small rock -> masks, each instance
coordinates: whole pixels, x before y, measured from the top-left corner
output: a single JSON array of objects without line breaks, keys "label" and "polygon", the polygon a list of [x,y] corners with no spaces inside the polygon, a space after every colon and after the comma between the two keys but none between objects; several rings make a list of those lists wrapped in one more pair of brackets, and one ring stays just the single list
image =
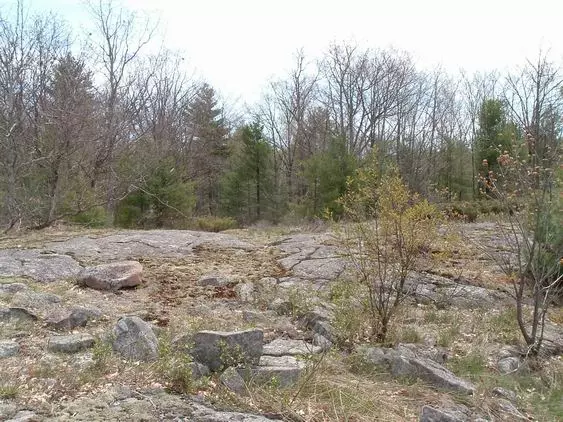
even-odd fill
[{"label": "small rock", "polygon": [[265,277],[261,279],[257,282],[263,287],[266,288],[274,288],[277,284],[277,280],[273,277]]},{"label": "small rock", "polygon": [[0,284],[0,293],[14,294],[22,290],[26,290],[28,286],[22,283],[6,283],[4,284]]},{"label": "small rock", "polygon": [[514,391],[506,389],[502,387],[495,387],[492,391],[496,396],[504,398],[509,400],[513,402],[517,400],[517,395]]},{"label": "small rock", "polygon": [[113,342],[113,349],[125,357],[133,360],[152,361],[158,359],[158,341],[150,325],[138,317],[132,316],[120,318],[114,329],[115,340]]},{"label": "small rock", "polygon": [[87,353],[79,355],[76,356],[73,362],[73,365],[80,371],[82,371],[95,365],[95,360],[93,354],[89,352],[87,352]]},{"label": "small rock", "polygon": [[435,336],[429,335],[424,335],[423,340],[424,345],[431,347],[436,347],[437,345],[437,340]]},{"label": "small rock", "polygon": [[279,356],[288,355],[298,355],[317,354],[322,352],[321,347],[310,344],[302,340],[282,339],[276,339],[271,342],[263,346],[263,355]]},{"label": "small rock", "polygon": [[68,353],[75,353],[85,349],[93,347],[95,341],[94,337],[88,334],[72,334],[74,335],[52,336],[49,339],[47,347],[49,351],[55,352]]},{"label": "small rock", "polygon": [[19,352],[20,348],[19,344],[17,342],[13,341],[0,341],[0,358],[5,358],[10,357],[15,355]]},{"label": "small rock", "polygon": [[280,298],[276,298],[268,305],[268,309],[271,310],[275,311],[278,315],[291,315],[293,311],[293,306],[291,302]]},{"label": "small rock", "polygon": [[331,349],[333,347],[333,343],[325,337],[322,335],[316,333],[313,335],[312,344],[319,347],[320,347],[322,351],[326,351]]},{"label": "small rock", "polygon": [[77,327],[85,327],[89,321],[100,318],[102,314],[100,310],[96,308],[90,308],[76,307],[67,314],[62,316],[60,315],[51,317],[47,319],[46,323],[56,329],[70,331]]},{"label": "small rock", "polygon": [[452,412],[447,410],[439,409],[428,406],[423,406],[422,413],[420,417],[419,422],[464,422],[468,420],[468,416],[461,414],[460,416],[460,412]]},{"label": "small rock", "polygon": [[501,374],[505,374],[512,373],[518,370],[519,366],[520,366],[520,362],[518,358],[513,356],[509,356],[501,359],[498,361],[497,366],[498,369]]},{"label": "small rock", "polygon": [[12,419],[7,420],[4,422],[37,422],[41,420],[34,412],[26,410],[24,410],[16,413],[12,418]]},{"label": "small rock", "polygon": [[236,294],[240,301],[245,302],[254,302],[255,298],[254,293],[255,295],[255,284],[248,282],[250,283],[241,283],[236,285],[234,289]]},{"label": "small rock", "polygon": [[299,325],[304,328],[312,331],[324,337],[332,343],[335,341],[334,331],[332,327],[328,321],[331,315],[326,309],[317,308],[317,310],[309,312],[300,317],[299,321]]},{"label": "small rock", "polygon": [[210,371],[208,367],[198,362],[192,362],[190,364],[192,371],[192,378],[197,379],[208,376],[210,373]]},{"label": "small rock", "polygon": [[516,357],[520,356],[520,350],[514,346],[506,346],[501,349],[498,353],[498,358],[500,359],[508,357]]},{"label": "small rock", "polygon": [[105,264],[83,269],[78,277],[78,284],[99,290],[117,290],[126,287],[133,287],[142,283],[142,273],[143,269],[141,264],[136,261],[123,261]]},{"label": "small rock", "polygon": [[17,408],[15,404],[9,403],[4,403],[0,402],[0,420],[4,420],[4,421],[9,419],[14,415],[16,414],[17,410]]},{"label": "small rock", "polygon": [[204,275],[198,279],[197,284],[200,286],[219,287],[223,287],[229,284],[230,280],[225,277],[219,275],[207,274],[209,275]]},{"label": "small rock", "polygon": [[230,390],[234,392],[239,395],[247,395],[248,391],[244,380],[242,377],[234,367],[228,367],[220,376],[220,382],[224,385]]},{"label": "small rock", "polygon": [[514,405],[511,401],[504,399],[499,399],[498,404],[499,409],[504,413],[510,415],[510,420],[517,421],[526,421],[529,419],[519,411]]},{"label": "small rock", "polygon": [[262,323],[267,322],[267,318],[264,314],[264,313],[253,311],[244,310],[242,313],[242,318],[245,322],[254,323]]},{"label": "small rock", "polygon": [[242,364],[248,364],[252,365],[257,364],[262,354],[263,346],[263,334],[262,330],[255,329],[246,331],[234,332],[200,331],[193,336],[193,340],[194,346],[191,353],[195,360],[208,366],[211,371],[216,371],[224,367]]},{"label": "small rock", "polygon": [[395,354],[395,351],[391,349],[376,347],[359,347],[357,351],[361,358],[365,361],[377,366],[385,365],[390,362],[390,354]]}]

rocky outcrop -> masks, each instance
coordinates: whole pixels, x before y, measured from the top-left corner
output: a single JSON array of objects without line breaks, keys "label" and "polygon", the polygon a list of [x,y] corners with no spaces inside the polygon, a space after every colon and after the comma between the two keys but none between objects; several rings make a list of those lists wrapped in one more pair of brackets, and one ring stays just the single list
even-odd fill
[{"label": "rocky outcrop", "polygon": [[128,359],[144,361],[152,361],[158,359],[158,341],[150,325],[138,317],[134,316],[128,316],[120,319],[115,326],[114,331],[113,349]]}]

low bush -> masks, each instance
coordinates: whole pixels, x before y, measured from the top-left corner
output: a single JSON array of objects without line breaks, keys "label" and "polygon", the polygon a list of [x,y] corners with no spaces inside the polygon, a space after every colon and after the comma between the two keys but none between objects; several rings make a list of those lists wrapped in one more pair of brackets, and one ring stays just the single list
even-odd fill
[{"label": "low bush", "polygon": [[230,229],[238,228],[238,223],[233,217],[229,217],[206,216],[197,218],[193,221],[193,225],[199,230],[211,232],[218,232]]}]

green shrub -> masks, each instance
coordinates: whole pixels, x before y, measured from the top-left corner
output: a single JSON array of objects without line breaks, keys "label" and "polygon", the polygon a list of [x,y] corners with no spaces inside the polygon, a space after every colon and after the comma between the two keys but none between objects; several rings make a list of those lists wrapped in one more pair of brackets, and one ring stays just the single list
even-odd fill
[{"label": "green shrub", "polygon": [[195,219],[195,224],[196,228],[203,231],[214,232],[218,232],[230,229],[238,228],[238,223],[233,217],[229,217],[206,216]]},{"label": "green shrub", "polygon": [[13,385],[0,385],[0,399],[12,399],[16,398],[19,392],[19,390],[17,386]]},{"label": "green shrub", "polygon": [[71,222],[83,225],[94,228],[103,227],[108,224],[108,216],[106,211],[103,207],[99,206],[90,209],[72,217],[69,219]]},{"label": "green shrub", "polygon": [[173,160],[162,160],[156,167],[149,178],[140,186],[119,203],[115,215],[115,225],[128,228],[139,227],[145,228],[162,227],[175,228],[185,225],[187,218],[191,217],[195,202],[194,188],[191,183],[185,182],[181,174],[175,170]]},{"label": "green shrub", "polygon": [[471,352],[464,356],[457,356],[452,358],[449,362],[448,366],[456,375],[473,378],[478,376],[482,374],[486,369],[486,365],[487,363],[485,357],[481,354],[477,352]]},{"label": "green shrub", "polygon": [[366,336],[369,331],[370,322],[368,314],[369,310],[369,306],[367,302],[368,289],[362,284],[353,282],[349,280],[337,280],[331,287],[330,298],[335,307],[335,312],[331,324],[335,328],[338,345],[342,348],[350,348],[355,343]]},{"label": "green shrub", "polygon": [[168,387],[172,390],[179,393],[189,393],[194,386],[194,382],[192,368],[192,361],[190,355],[184,351],[175,349],[170,339],[167,337],[159,340],[159,357],[156,368],[167,383]]}]

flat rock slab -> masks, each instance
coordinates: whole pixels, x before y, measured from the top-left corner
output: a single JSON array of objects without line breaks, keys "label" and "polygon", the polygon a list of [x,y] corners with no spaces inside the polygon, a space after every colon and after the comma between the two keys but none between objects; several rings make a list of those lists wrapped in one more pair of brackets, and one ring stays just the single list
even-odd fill
[{"label": "flat rock slab", "polygon": [[419,422],[465,422],[469,420],[469,417],[461,411],[446,409],[440,409],[429,406],[423,406],[422,411]]},{"label": "flat rock slab", "polygon": [[315,346],[302,340],[296,340],[276,339],[263,346],[263,355],[280,356],[289,355],[293,356],[298,355],[317,354],[322,352],[322,348],[318,346]]},{"label": "flat rock slab", "polygon": [[0,358],[6,358],[14,356],[18,353],[19,353],[20,347],[18,343],[14,341],[0,341]]},{"label": "flat rock slab", "polygon": [[99,265],[94,267],[86,268],[78,275],[78,284],[99,290],[117,290],[126,287],[134,287],[142,283],[142,275],[143,267],[138,261],[122,261]]},{"label": "flat rock slab", "polygon": [[301,360],[296,359],[294,356],[278,356],[264,355],[260,357],[259,366],[282,367],[291,367],[304,368],[306,364]]},{"label": "flat rock slab", "polygon": [[511,303],[511,300],[507,294],[501,291],[489,289],[482,287],[457,283],[448,278],[433,274],[423,273],[412,273],[407,280],[407,286],[412,289],[414,295],[421,303],[439,303],[445,306],[456,306],[462,308],[468,308],[472,309],[476,307],[482,308],[497,307],[502,303]]},{"label": "flat rock slab", "polygon": [[243,331],[235,332],[203,331],[196,333],[193,337],[194,348],[190,352],[195,360],[207,366],[210,370],[215,371],[231,366],[242,364],[247,365],[257,365],[263,350],[263,331],[256,329]]},{"label": "flat rock slab", "polygon": [[337,247],[323,243],[330,242],[334,243],[334,238],[327,234],[319,235],[303,234],[289,237],[281,240],[275,244],[282,252],[287,254],[287,256],[279,260],[280,265],[287,271],[292,271],[294,276],[301,279],[314,280],[320,279],[327,280],[332,280],[339,276],[347,268],[347,262],[341,255]]},{"label": "flat rock slab", "polygon": [[246,371],[245,373],[250,375],[249,379],[252,383],[260,385],[271,385],[284,388],[294,385],[298,382],[303,370],[301,367],[295,366],[291,366],[287,367],[283,366],[257,366],[259,367],[254,367]]},{"label": "flat rock slab", "polygon": [[40,420],[37,414],[31,411],[25,410],[16,413],[12,418],[5,421],[6,422],[34,422]]},{"label": "flat rock slab", "polygon": [[120,318],[114,329],[115,340],[113,342],[113,349],[125,357],[131,359],[145,361],[155,361],[158,357],[158,340],[153,331],[151,326],[140,318],[135,316]]},{"label": "flat rock slab", "polygon": [[211,287],[223,287],[227,285],[231,282],[228,278],[217,274],[207,274],[200,277],[197,282],[198,286]]},{"label": "flat rock slab", "polygon": [[35,249],[26,250],[14,249],[0,250],[0,276],[9,277],[23,276],[31,278],[37,281],[49,282],[71,278],[77,276],[81,269],[80,264],[70,256],[62,254]]},{"label": "flat rock slab", "polygon": [[264,416],[237,412],[226,412],[218,411],[200,404],[194,403],[192,405],[193,411],[191,416],[190,414],[190,421],[199,422],[269,422],[274,421],[274,419],[270,419]]},{"label": "flat rock slab", "polygon": [[83,350],[90,348],[94,346],[95,341],[94,337],[88,334],[76,334],[72,335],[52,336],[49,339],[47,349],[52,352],[69,353],[76,353]]},{"label": "flat rock slab", "polygon": [[203,247],[214,249],[231,249],[254,250],[255,246],[228,234],[178,230],[163,230],[135,231],[121,231],[107,236],[93,237],[82,236],[59,242],[52,242],[45,245],[46,249],[59,253],[72,255],[80,259],[93,259],[98,261],[123,260],[134,259],[144,257],[158,257],[181,258],[194,254],[196,248]]}]

